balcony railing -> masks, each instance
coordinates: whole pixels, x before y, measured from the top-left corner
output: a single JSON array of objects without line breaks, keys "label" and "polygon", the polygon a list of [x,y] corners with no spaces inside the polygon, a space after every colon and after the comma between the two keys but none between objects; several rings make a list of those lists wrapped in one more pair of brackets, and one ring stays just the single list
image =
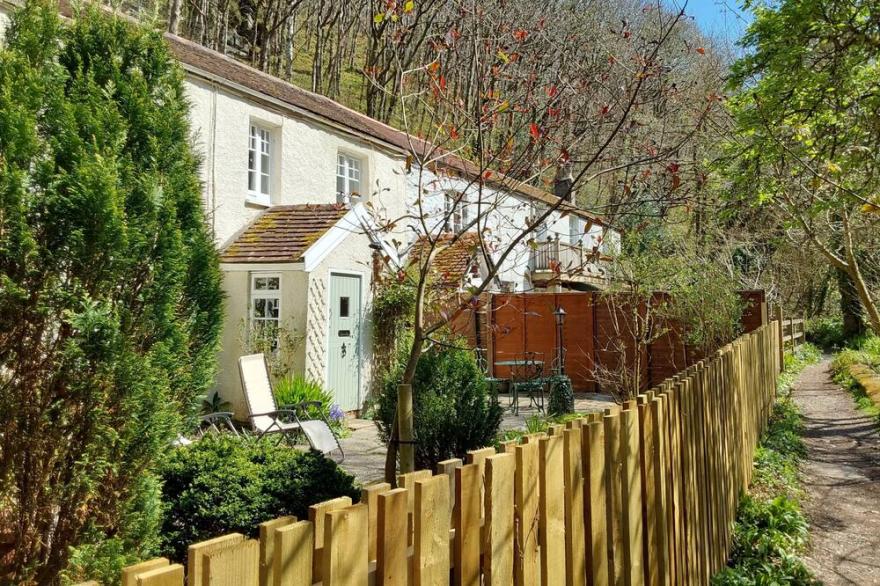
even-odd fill
[{"label": "balcony railing", "polygon": [[596,253],[579,245],[574,245],[554,239],[546,241],[538,242],[531,252],[529,265],[533,275],[540,277],[544,280],[553,279],[572,280],[595,283],[603,282],[606,278],[602,260],[598,259]]}]

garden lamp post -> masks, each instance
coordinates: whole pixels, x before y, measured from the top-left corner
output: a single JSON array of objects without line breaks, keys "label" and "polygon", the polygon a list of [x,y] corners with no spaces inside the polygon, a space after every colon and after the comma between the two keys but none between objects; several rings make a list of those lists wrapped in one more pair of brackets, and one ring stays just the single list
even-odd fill
[{"label": "garden lamp post", "polygon": [[558,306],[554,312],[556,325],[557,343],[557,374],[565,374],[565,360],[564,337],[564,324],[566,316],[566,311],[560,306]]}]

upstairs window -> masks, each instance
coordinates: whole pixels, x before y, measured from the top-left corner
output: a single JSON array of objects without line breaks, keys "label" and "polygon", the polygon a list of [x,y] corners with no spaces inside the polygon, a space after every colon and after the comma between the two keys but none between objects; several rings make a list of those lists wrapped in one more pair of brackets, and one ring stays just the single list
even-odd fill
[{"label": "upstairs window", "polygon": [[251,330],[251,343],[253,347],[272,352],[278,349],[280,318],[280,275],[275,274],[255,273],[251,275],[250,312]]},{"label": "upstairs window", "polygon": [[455,192],[446,192],[444,202],[444,217],[446,221],[445,230],[456,233],[460,233],[467,228],[471,220],[469,206],[467,200],[461,193]]},{"label": "upstairs window", "polygon": [[362,161],[355,157],[339,152],[337,162],[337,194],[346,201],[352,196],[361,196],[362,166]]},{"label": "upstairs window", "polygon": [[248,195],[250,200],[261,204],[270,205],[271,166],[272,146],[271,133],[268,129],[252,124],[250,128],[248,159]]}]

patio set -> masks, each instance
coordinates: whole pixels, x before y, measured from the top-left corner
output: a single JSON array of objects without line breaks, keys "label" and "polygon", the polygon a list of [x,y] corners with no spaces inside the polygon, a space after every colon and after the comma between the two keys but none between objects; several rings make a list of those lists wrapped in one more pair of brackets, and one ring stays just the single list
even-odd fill
[{"label": "patio set", "polygon": [[[512,359],[494,361],[495,368],[504,367],[509,369],[510,375],[506,379],[487,375],[486,380],[493,388],[497,395],[506,382],[509,396],[508,408],[516,416],[519,412],[519,399],[524,394],[529,400],[528,408],[536,408],[540,413],[545,413],[545,394],[553,376],[564,374],[564,348],[552,360],[549,370],[547,367],[545,354],[536,352],[525,352]],[[478,361],[484,372],[488,373],[488,365],[483,349],[478,349]]]}]

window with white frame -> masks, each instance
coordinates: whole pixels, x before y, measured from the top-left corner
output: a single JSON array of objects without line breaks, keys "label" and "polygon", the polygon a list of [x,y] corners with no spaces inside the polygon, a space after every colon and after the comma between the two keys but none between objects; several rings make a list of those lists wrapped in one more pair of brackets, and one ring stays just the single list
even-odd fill
[{"label": "window with white frame", "polygon": [[451,191],[445,194],[444,203],[444,216],[446,223],[445,230],[456,233],[462,233],[471,221],[469,206],[466,197],[458,192]]},{"label": "window with white frame", "polygon": [[253,347],[273,351],[277,350],[279,342],[280,310],[280,297],[281,293],[280,278],[279,274],[251,273],[250,308],[251,341]]},{"label": "window with white frame", "polygon": [[337,162],[337,194],[347,199],[352,196],[358,196],[362,195],[361,187],[362,179],[362,160],[356,157],[343,153],[338,153]]},{"label": "window with white frame", "polygon": [[248,195],[250,200],[260,204],[270,205],[270,199],[272,146],[271,130],[252,123],[250,129],[248,157]]}]

